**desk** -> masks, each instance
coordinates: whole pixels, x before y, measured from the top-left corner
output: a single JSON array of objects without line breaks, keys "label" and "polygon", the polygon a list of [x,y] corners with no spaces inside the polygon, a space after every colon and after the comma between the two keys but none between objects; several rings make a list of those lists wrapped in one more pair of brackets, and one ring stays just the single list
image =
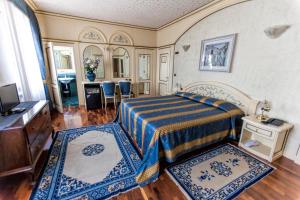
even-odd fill
[{"label": "desk", "polygon": [[[103,108],[104,97],[102,88],[103,82],[104,81],[97,81],[91,82],[87,81],[83,81],[82,83],[84,94],[85,103],[85,107],[87,110],[94,109],[98,109]],[[94,88],[95,90],[95,94],[94,92],[92,96],[89,94],[87,94],[87,88]],[[119,86],[118,82],[115,82],[115,83],[117,87],[116,92],[118,97],[120,96],[120,92],[118,88]],[[132,88],[134,88],[134,83],[132,83]],[[120,99],[121,98],[117,98],[118,103]],[[99,89],[99,92],[96,92],[97,89]],[[135,96],[135,93],[133,93],[133,96]],[[134,89],[131,90],[134,91]]]}]

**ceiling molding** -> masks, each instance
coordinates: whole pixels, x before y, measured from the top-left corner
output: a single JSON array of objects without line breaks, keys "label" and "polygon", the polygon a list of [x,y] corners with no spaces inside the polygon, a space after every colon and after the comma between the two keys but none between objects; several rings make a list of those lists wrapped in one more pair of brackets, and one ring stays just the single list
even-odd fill
[{"label": "ceiling molding", "polygon": [[[176,44],[181,37],[196,24],[208,17],[216,13],[229,7],[233,6],[250,1],[254,1],[252,0],[236,0],[235,2],[229,3],[229,1],[225,0],[218,0],[218,1],[211,2],[215,4],[210,4],[209,7],[214,6],[216,6],[213,10],[203,16],[195,21],[196,22],[192,22],[190,26],[185,29],[174,41],[166,44],[153,46],[131,45],[120,45],[123,46],[129,46],[137,48],[147,48],[162,49],[171,47],[176,45]],[[55,38],[51,38],[43,37],[42,40],[45,41],[52,42],[50,41],[57,42],[65,42],[78,43],[76,42],[91,43],[92,45],[92,42],[86,42],[78,40],[71,40]],[[187,17],[191,15],[195,14],[208,8],[208,7],[202,9],[194,11],[191,13],[189,13]],[[99,44],[114,45],[116,44],[113,44],[108,41],[109,42],[102,43],[104,42],[95,42],[93,43]],[[181,18],[177,20],[179,21],[184,19],[182,18]],[[95,20],[98,21],[100,20]]]},{"label": "ceiling molding", "polygon": [[25,0],[25,4],[26,2],[28,6],[34,11],[36,11],[38,8],[34,2],[32,1],[34,0]]},{"label": "ceiling molding", "polygon": [[112,25],[127,27],[138,29],[153,31],[158,31],[163,29],[186,18],[192,15],[208,8],[211,6],[212,6],[221,2],[225,1],[227,0],[216,0],[186,14],[163,25],[157,28],[147,27],[130,24],[123,23],[110,21],[103,20],[90,18],[82,17],[71,15],[58,13],[39,10],[35,4],[33,2],[33,0],[26,0],[26,2],[32,2],[35,5],[36,9],[34,9],[35,13],[44,15],[60,17],[65,18],[78,20],[92,22],[107,24]]},{"label": "ceiling molding", "polygon": [[161,30],[167,27],[184,19],[192,15],[208,8],[209,7],[219,3],[219,2],[226,1],[224,0],[216,0],[214,1],[209,3],[188,13],[186,15],[179,17],[178,18],[171,21],[155,29],[158,30],[156,31]]},{"label": "ceiling molding", "polygon": [[[176,44],[185,33],[187,32],[197,24],[203,20],[216,13],[230,7],[240,4],[251,1],[254,1],[252,0],[238,0],[240,1],[230,4],[226,4],[221,7],[220,7],[213,11],[200,18],[189,27],[182,33],[181,33],[177,39],[176,39],[174,44]],[[220,0],[222,1],[224,0]]]},{"label": "ceiling molding", "polygon": [[35,13],[44,15],[53,16],[64,18],[79,20],[84,21],[99,23],[112,25],[119,26],[127,27],[132,28],[146,30],[152,31],[156,31],[157,29],[155,28],[139,26],[135,25],[127,24],[123,23],[115,22],[108,21],[95,19],[82,17],[70,15],[57,13],[45,11],[39,10],[35,10]]}]

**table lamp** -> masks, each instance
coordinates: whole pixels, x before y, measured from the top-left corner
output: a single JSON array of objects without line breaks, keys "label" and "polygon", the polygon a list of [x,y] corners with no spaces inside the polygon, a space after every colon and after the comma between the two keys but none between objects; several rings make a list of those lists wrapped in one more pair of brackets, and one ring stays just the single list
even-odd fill
[{"label": "table lamp", "polygon": [[267,121],[269,117],[265,114],[265,112],[269,112],[271,109],[271,107],[270,102],[269,102],[266,100],[265,100],[259,104],[261,104],[261,114],[257,116],[257,119],[262,122]]}]

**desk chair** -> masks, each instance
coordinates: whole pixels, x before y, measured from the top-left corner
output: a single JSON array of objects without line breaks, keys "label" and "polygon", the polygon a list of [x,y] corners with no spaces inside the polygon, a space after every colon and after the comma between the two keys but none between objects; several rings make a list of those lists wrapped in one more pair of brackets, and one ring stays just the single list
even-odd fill
[{"label": "desk chair", "polygon": [[104,81],[102,86],[104,95],[105,107],[105,111],[107,107],[107,99],[113,99],[115,108],[116,106],[116,86],[114,82],[112,81]]}]

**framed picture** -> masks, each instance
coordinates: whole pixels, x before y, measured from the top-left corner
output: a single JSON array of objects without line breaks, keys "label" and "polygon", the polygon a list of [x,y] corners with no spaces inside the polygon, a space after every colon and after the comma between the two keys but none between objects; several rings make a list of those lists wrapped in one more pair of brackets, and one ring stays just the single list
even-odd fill
[{"label": "framed picture", "polygon": [[211,39],[203,40],[201,44],[201,50],[200,67],[200,71],[211,71],[226,72],[230,72],[231,65],[235,44],[235,42],[237,34],[231,34],[233,35],[229,35],[215,38]]}]

